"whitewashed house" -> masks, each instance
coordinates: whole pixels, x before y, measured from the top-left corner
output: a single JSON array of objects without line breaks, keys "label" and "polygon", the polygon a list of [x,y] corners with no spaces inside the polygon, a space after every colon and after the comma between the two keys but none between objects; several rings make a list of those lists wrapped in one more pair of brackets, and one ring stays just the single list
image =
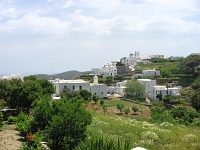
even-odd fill
[{"label": "whitewashed house", "polygon": [[180,86],[176,87],[168,88],[165,86],[152,86],[151,89],[151,93],[150,97],[155,100],[156,100],[156,96],[159,94],[162,94],[163,99],[166,95],[178,96],[182,94],[181,93],[182,87]]},{"label": "whitewashed house", "polygon": [[130,66],[134,67],[134,66],[138,65],[138,63],[142,62],[142,58],[140,56],[139,52],[135,52],[135,56],[133,53],[130,53],[129,57],[125,57],[120,60],[122,64],[124,64],[126,66]]},{"label": "whitewashed house", "polygon": [[126,86],[125,86],[127,82],[127,80],[125,80],[121,82],[117,82],[116,85],[115,89],[115,93],[120,95],[123,96],[125,95],[125,92]]},{"label": "whitewashed house", "polygon": [[142,76],[160,76],[160,71],[155,69],[155,68],[151,70],[142,70]]},{"label": "whitewashed house", "polygon": [[83,80],[64,80],[56,79],[54,80],[50,80],[48,81],[52,82],[55,88],[56,94],[59,95],[60,95],[60,93],[64,90],[62,89],[67,88],[73,91],[75,91],[86,90],[90,92],[90,83]]},{"label": "whitewashed house", "polygon": [[95,74],[93,83],[90,84],[90,92],[95,95],[99,97],[100,98],[108,97],[107,96],[107,85],[105,84],[99,84],[98,82],[98,78]]},{"label": "whitewashed house", "polygon": [[156,80],[146,79],[137,79],[137,81],[141,83],[143,86],[144,84],[145,90],[145,94],[146,96],[150,95],[151,91],[151,87],[154,86],[156,86],[157,85]]},{"label": "whitewashed house", "polygon": [[52,82],[55,88],[56,93],[54,94],[59,95],[60,95],[60,94],[63,90],[63,89],[67,88],[71,90],[72,91],[77,91],[86,90],[90,92],[92,93],[90,94],[94,94],[96,95],[100,98],[107,97],[107,85],[103,84],[99,84],[98,81],[98,77],[96,76],[94,76],[94,82],[92,83],[86,82],[88,81],[80,80],[81,79],[77,80],[62,80],[58,79],[54,80],[50,80],[48,81]]},{"label": "whitewashed house", "polygon": [[117,75],[117,65],[116,67],[117,62],[113,61],[113,62],[105,64],[104,67],[100,68],[92,68],[91,70],[91,74],[96,75],[103,75],[103,78],[106,78],[108,76],[113,76],[113,77]]}]

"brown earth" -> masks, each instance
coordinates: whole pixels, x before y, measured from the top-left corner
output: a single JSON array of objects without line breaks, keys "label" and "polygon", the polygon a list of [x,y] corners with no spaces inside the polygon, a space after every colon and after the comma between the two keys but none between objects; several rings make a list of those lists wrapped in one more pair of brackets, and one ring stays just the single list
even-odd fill
[{"label": "brown earth", "polygon": [[16,130],[16,126],[14,125],[8,125],[6,123],[0,131],[0,150],[19,150],[22,145],[24,139],[19,135],[19,131]]},{"label": "brown earth", "polygon": [[[136,113],[131,110],[129,114],[128,113],[127,117],[134,118],[146,119],[150,119],[151,117],[151,112],[149,108],[147,107],[141,111],[137,112]],[[98,112],[96,113],[100,113],[104,114],[104,112],[104,111],[101,105],[99,104],[95,104],[92,102],[86,105],[88,106],[86,107],[88,110],[92,110]],[[108,107],[106,112],[105,114],[114,115],[116,115],[124,117],[126,116],[125,113],[123,113],[121,114],[119,110],[114,106],[110,107]]]}]

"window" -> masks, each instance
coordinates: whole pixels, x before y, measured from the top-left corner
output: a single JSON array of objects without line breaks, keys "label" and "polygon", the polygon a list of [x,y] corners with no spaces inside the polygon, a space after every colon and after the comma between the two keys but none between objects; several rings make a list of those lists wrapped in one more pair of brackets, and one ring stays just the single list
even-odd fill
[{"label": "window", "polygon": [[75,86],[73,86],[73,90],[75,90]]},{"label": "window", "polygon": [[82,86],[79,86],[79,90],[82,90]]},{"label": "window", "polygon": [[95,94],[96,96],[96,93]]},{"label": "window", "polygon": [[68,87],[64,86],[65,89]]},{"label": "window", "polygon": [[100,93],[103,94],[103,92]]}]

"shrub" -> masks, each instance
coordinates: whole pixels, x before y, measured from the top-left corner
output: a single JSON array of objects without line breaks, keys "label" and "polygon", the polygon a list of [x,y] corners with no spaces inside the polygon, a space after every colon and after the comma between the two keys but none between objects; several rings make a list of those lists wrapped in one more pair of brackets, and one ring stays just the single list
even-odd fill
[{"label": "shrub", "polygon": [[29,115],[24,114],[26,113],[21,112],[18,116],[15,121],[16,121],[17,128],[22,136],[25,138],[26,138],[27,134],[31,132],[31,123],[32,123],[28,116]]},{"label": "shrub", "polygon": [[130,113],[130,109],[129,108],[125,108],[124,111],[124,112],[126,115],[126,116]]},{"label": "shrub", "polygon": [[124,107],[125,107],[124,104],[120,104],[118,102],[116,106],[117,108],[120,112],[122,114]]},{"label": "shrub", "polygon": [[134,112],[135,113],[140,110],[139,109],[137,106],[132,106],[132,108],[131,108]]},{"label": "shrub", "polygon": [[0,129],[3,125],[3,114],[4,113],[0,112]]}]

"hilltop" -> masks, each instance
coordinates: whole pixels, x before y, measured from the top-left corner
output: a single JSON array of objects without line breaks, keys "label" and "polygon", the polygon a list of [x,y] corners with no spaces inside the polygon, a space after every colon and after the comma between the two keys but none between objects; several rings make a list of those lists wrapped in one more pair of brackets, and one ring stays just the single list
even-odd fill
[{"label": "hilltop", "polygon": [[56,78],[68,80],[74,79],[78,77],[83,74],[85,74],[85,72],[81,72],[74,70],[70,70],[72,71],[64,71],[66,72],[51,75],[43,74],[37,74],[32,76],[34,76],[38,79],[42,79],[42,78],[50,80],[48,79],[56,79]]}]

